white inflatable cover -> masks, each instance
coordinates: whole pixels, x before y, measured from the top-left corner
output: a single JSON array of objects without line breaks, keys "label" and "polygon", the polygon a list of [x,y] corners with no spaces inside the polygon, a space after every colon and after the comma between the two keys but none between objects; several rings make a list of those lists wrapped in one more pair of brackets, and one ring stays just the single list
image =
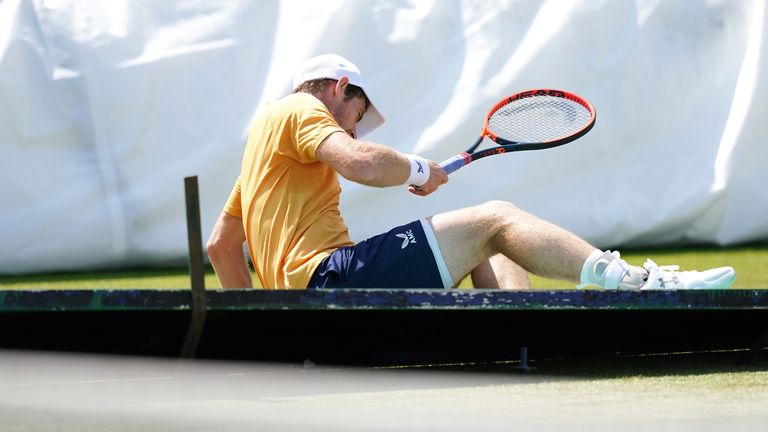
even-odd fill
[{"label": "white inflatable cover", "polygon": [[404,187],[379,189],[343,182],[342,211],[355,241],[416,218],[493,199],[504,199],[575,232],[601,247],[690,243],[733,244],[768,239],[768,103],[768,38],[764,0],[725,1],[595,0],[553,1],[442,0],[229,1],[193,0],[166,2],[71,0],[4,0],[0,5],[0,274],[184,263],[187,255],[183,177],[197,174],[200,180],[203,236],[207,238],[237,176],[248,122],[261,104],[288,94],[295,67],[309,56],[333,51],[355,61],[372,87],[369,93],[388,121],[368,138],[403,151],[441,161],[465,149],[478,135],[487,108],[507,94],[534,87],[562,88],[591,99],[598,111],[597,125],[586,137],[560,148],[483,159],[452,175],[450,183],[428,198],[413,197]]}]

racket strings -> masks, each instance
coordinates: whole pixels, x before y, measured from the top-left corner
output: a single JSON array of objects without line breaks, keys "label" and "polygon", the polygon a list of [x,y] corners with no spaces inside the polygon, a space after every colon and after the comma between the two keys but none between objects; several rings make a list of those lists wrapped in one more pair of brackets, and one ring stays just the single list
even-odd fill
[{"label": "racket strings", "polygon": [[528,143],[546,142],[560,139],[574,134],[582,130],[591,122],[592,112],[574,100],[546,95],[544,96],[533,96],[513,101],[497,109],[488,120],[488,128],[492,134],[509,141]]}]

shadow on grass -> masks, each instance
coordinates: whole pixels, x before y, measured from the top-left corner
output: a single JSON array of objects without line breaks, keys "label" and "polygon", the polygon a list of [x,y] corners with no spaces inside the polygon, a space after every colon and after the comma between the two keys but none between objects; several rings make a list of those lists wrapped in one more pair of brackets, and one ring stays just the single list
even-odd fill
[{"label": "shadow on grass", "polygon": [[541,382],[540,377],[550,381],[581,379],[596,380],[641,377],[658,377],[691,376],[727,373],[768,372],[768,349],[764,349],[752,355],[746,350],[680,353],[622,356],[569,356],[540,359],[533,358],[529,361],[530,371],[526,372],[520,370],[518,361],[438,366],[430,366],[434,370],[452,370],[473,373],[518,374],[522,377],[530,377],[532,382]]}]

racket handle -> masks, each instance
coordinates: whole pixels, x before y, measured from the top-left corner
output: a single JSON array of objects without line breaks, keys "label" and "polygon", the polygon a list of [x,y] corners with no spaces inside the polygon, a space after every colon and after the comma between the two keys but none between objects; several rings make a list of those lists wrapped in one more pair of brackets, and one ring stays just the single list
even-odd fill
[{"label": "racket handle", "polygon": [[444,161],[439,165],[445,170],[446,174],[450,174],[461,168],[469,163],[471,159],[467,153],[462,153]]}]

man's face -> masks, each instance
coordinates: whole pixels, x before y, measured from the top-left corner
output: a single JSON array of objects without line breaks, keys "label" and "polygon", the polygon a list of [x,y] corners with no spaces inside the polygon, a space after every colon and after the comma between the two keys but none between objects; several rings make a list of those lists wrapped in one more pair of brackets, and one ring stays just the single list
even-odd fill
[{"label": "man's face", "polygon": [[362,97],[354,97],[345,100],[343,99],[339,102],[331,112],[331,113],[336,121],[348,134],[354,138],[356,138],[356,125],[362,118],[365,112],[366,106],[365,99]]}]

